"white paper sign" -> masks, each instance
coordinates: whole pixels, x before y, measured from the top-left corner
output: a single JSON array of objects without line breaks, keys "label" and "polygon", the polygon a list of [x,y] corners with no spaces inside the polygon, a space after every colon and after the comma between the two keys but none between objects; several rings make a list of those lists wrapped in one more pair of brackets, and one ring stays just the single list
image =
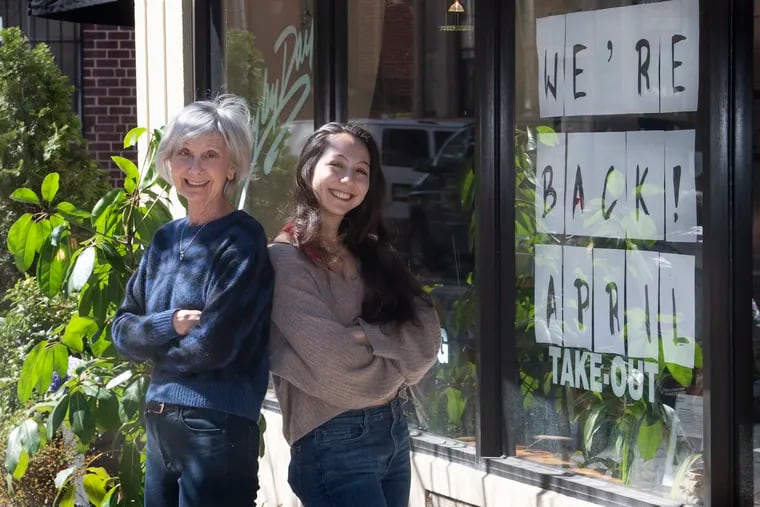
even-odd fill
[{"label": "white paper sign", "polygon": [[626,312],[628,353],[628,357],[658,359],[657,303],[658,295],[658,275],[659,253],[639,250],[626,250]]},{"label": "white paper sign", "polygon": [[703,430],[703,421],[704,417],[703,406],[703,397],[699,396],[683,394],[676,394],[675,411],[680,422],[683,434],[689,437],[696,438],[701,441],[704,435]]},{"label": "white paper sign", "polygon": [[536,19],[536,39],[539,76],[539,112],[541,117],[586,115],[696,111],[699,86],[699,0],[672,0],[668,1],[589,11],[574,12],[565,15]]},{"label": "white paper sign", "polygon": [[535,334],[537,343],[562,344],[562,247],[554,245],[535,245],[535,290],[534,294],[535,308]]},{"label": "white paper sign", "polygon": [[[539,135],[536,159],[536,174],[535,214],[538,232],[596,237],[664,240],[676,242],[694,242],[698,241],[695,141],[694,130],[677,131],[650,131],[582,133]],[[547,144],[549,139],[556,140],[554,145]]]},{"label": "white paper sign", "polygon": [[694,368],[695,348],[695,260],[693,256],[664,253],[660,253],[660,324],[664,358],[666,362],[677,364],[689,368]]},{"label": "white paper sign", "polygon": [[578,12],[565,15],[565,33],[566,77],[564,105],[564,116],[585,115],[594,111],[596,98],[598,94],[596,87],[597,83],[596,76],[597,48],[595,34],[596,30],[595,17],[590,15],[586,12]]},{"label": "white paper sign", "polygon": [[594,248],[593,253],[593,284],[594,344],[594,352],[621,354],[625,354],[624,335],[623,331],[625,303],[625,250]]},{"label": "white paper sign", "polygon": [[565,222],[566,234],[588,236],[592,236],[593,228],[590,222],[592,211],[589,202],[586,198],[585,191],[586,183],[589,179],[594,157],[593,141],[595,133],[569,133],[567,137],[567,160],[565,206]]},{"label": "white paper sign", "polygon": [[[555,234],[564,234],[564,212],[565,180],[565,142],[566,136],[562,134],[553,134],[547,135],[539,134],[537,143],[536,182],[535,202],[536,210],[536,226],[538,231]],[[557,141],[553,144],[550,143],[549,139]]]},{"label": "white paper sign", "polygon": [[612,238],[624,238],[626,234],[623,219],[626,213],[626,134],[622,132],[591,133],[592,139],[593,160],[585,181],[585,192],[586,202],[590,209],[590,215],[587,219],[585,230],[592,236]]},{"label": "white paper sign", "polygon": [[696,242],[698,238],[697,217],[697,200],[695,166],[695,130],[684,130],[680,131],[669,131],[664,133],[665,149],[665,240],[675,242]]},{"label": "white paper sign", "polygon": [[696,111],[698,102],[699,62],[699,5],[698,0],[677,0],[672,3],[672,8],[665,12],[661,18],[664,28],[660,33],[661,63],[661,112]]},{"label": "white paper sign", "polygon": [[539,64],[539,88],[538,92],[539,102],[539,107],[542,116],[562,116],[564,112],[564,98],[565,62],[564,56],[565,34],[565,16],[552,16],[536,20],[537,53]]},{"label": "white paper sign", "polygon": [[664,240],[664,204],[663,200],[664,186],[664,172],[665,152],[663,132],[659,131],[638,131],[626,133],[627,215],[625,219],[627,237],[637,239]]},{"label": "white paper sign", "polygon": [[596,47],[596,53],[600,63],[595,68],[595,114],[600,115],[615,114],[621,112],[621,91],[623,87],[623,60],[622,56],[623,44],[623,33],[628,21],[625,16],[626,8],[611,8],[596,11],[595,19],[596,25],[596,35],[594,43]]},{"label": "white paper sign", "polygon": [[592,305],[592,282],[592,253],[591,248],[564,246],[563,251],[564,268],[563,277],[563,317],[564,343],[565,347],[592,349],[592,324],[593,320]]},{"label": "white paper sign", "polygon": [[639,5],[631,9],[624,25],[622,56],[623,79],[622,100],[623,110],[628,113],[655,113],[659,111],[659,45],[660,35],[657,30],[656,21],[660,11],[669,9],[668,2],[663,3]]}]

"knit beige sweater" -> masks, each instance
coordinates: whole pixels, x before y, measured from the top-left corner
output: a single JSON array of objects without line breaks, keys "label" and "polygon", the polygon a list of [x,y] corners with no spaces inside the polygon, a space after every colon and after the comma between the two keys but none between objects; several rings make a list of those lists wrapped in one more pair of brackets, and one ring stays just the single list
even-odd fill
[{"label": "knit beige sweater", "polygon": [[[367,323],[359,318],[364,287],[361,278],[350,279],[316,266],[290,244],[276,243],[268,247],[275,274],[275,283],[270,344],[272,375],[283,418],[283,434],[290,445],[314,429],[342,412],[381,404],[393,398],[402,386],[417,383],[435,362],[440,345],[440,324],[435,310],[422,302],[417,307],[418,325],[407,323],[391,335],[385,334],[379,326]],[[362,345],[351,334],[359,325],[363,329],[371,346]]]}]

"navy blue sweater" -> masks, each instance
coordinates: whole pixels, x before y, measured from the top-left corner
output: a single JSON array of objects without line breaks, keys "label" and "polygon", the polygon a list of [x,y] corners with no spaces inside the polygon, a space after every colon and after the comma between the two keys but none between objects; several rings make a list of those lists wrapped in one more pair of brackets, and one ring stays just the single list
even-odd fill
[{"label": "navy blue sweater", "polygon": [[[274,276],[268,256],[265,232],[259,223],[244,211],[236,211],[203,226],[188,226],[186,218],[172,221],[158,230],[145,253],[138,269],[129,281],[124,301],[114,318],[112,333],[114,345],[122,356],[138,362],[149,360],[154,363],[146,400],[196,407],[208,408],[257,420],[268,383],[268,344]],[[172,316],[179,309],[202,311],[200,324],[183,337],[173,329]],[[180,261],[180,233],[183,227],[184,260]]]}]

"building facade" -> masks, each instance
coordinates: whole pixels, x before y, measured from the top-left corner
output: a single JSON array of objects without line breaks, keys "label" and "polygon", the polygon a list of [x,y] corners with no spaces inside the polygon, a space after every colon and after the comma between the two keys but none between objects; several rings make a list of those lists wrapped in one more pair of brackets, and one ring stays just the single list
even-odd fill
[{"label": "building facade", "polygon": [[27,0],[9,0],[0,3],[0,27],[18,26],[33,44],[44,43],[49,47],[61,72],[68,77],[75,90],[71,108],[81,117],[83,134],[88,143],[88,151],[101,168],[107,172],[114,182],[124,177],[110,156],[119,155],[137,161],[136,150],[124,150],[122,141],[125,134],[136,125],[137,119],[134,28],[128,19],[101,19],[110,23],[117,22],[122,24],[82,23],[64,19],[42,17],[43,12],[29,11],[30,5]]},{"label": "building facade", "polygon": [[[254,156],[248,183],[239,200],[274,236],[285,219],[295,160],[306,137],[318,125],[331,120],[360,122],[372,132],[382,149],[387,185],[387,216],[396,231],[396,246],[430,291],[441,316],[443,345],[431,374],[407,394],[413,432],[413,506],[578,505],[753,505],[760,480],[755,478],[760,368],[760,344],[755,344],[756,217],[753,141],[755,7],[752,2],[601,0],[298,0],[136,0],[134,6],[138,124],[152,128],[161,126],[188,101],[228,90],[246,97],[254,109]],[[297,505],[286,482],[288,450],[281,436],[275,398],[266,403],[266,452],[261,469],[261,501],[268,505]]]}]

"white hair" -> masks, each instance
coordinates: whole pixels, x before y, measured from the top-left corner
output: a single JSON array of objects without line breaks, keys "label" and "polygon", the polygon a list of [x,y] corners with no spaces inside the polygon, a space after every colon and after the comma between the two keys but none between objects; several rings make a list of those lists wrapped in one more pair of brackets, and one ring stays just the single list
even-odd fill
[{"label": "white hair", "polygon": [[159,175],[170,184],[173,184],[169,162],[171,158],[188,140],[215,133],[221,134],[226,143],[234,177],[225,187],[224,193],[227,199],[232,200],[236,194],[242,180],[246,177],[252,155],[252,136],[250,128],[251,115],[246,100],[233,94],[223,94],[212,100],[195,101],[184,107],[169,123],[158,147],[156,157],[156,165]]}]

